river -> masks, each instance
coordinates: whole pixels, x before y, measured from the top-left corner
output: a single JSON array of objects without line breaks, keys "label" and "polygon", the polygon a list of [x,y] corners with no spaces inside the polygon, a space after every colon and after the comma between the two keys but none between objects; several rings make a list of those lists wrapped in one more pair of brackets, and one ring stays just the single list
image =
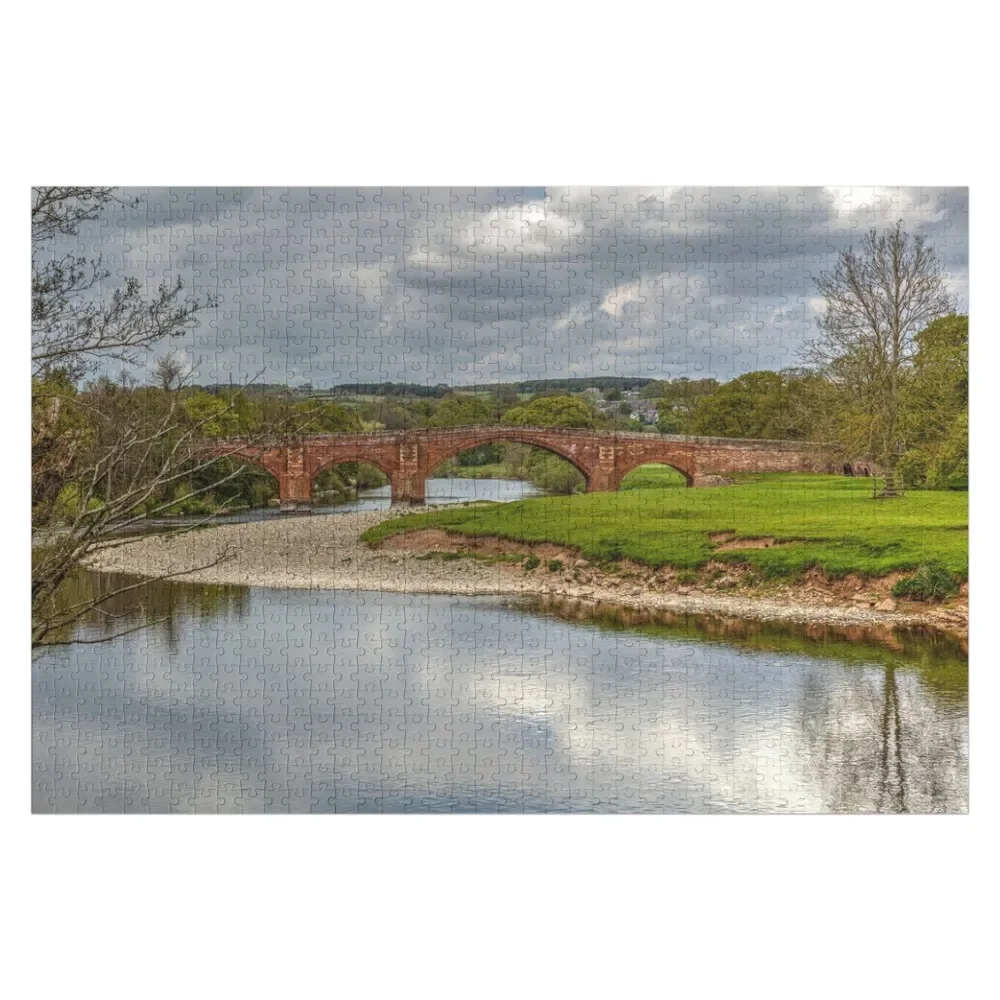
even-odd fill
[{"label": "river", "polygon": [[[432,506],[478,501],[509,502],[539,495],[543,492],[529,482],[520,480],[455,478],[428,479],[425,484],[425,504]],[[327,504],[316,504],[302,510],[312,515],[388,509],[391,505],[391,486],[384,486],[359,492],[356,497]],[[213,521],[220,524],[262,520],[270,518],[296,516],[297,511],[282,511],[277,506],[251,509],[232,514],[217,516]],[[156,531],[194,523],[202,519],[194,516],[149,519],[130,529],[134,533]]]},{"label": "river", "polygon": [[[968,808],[968,684],[965,652],[956,639],[918,631],[853,632],[673,615],[647,616],[584,604],[378,593],[284,590],[158,582],[111,599],[106,609],[122,617],[80,626],[79,643],[40,651],[33,661],[33,809],[37,812],[622,812],[962,812]],[[524,484],[454,479],[434,493],[496,499],[524,495]],[[132,579],[82,572],[69,599],[117,590]],[[92,643],[106,633],[144,624],[148,626],[105,643]]]}]

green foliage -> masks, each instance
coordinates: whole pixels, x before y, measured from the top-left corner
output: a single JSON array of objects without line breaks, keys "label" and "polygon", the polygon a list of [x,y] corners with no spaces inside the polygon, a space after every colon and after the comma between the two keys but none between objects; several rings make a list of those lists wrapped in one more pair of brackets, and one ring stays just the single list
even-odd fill
[{"label": "green foliage", "polygon": [[359,404],[357,412],[360,419],[367,425],[390,430],[401,430],[419,426],[425,422],[433,411],[433,407],[427,400],[394,397],[365,400]]},{"label": "green foliage", "polygon": [[640,397],[646,399],[666,400],[673,409],[683,418],[691,414],[698,399],[715,391],[720,384],[713,378],[692,380],[684,377],[677,379],[651,382],[640,391]]},{"label": "green foliage", "polygon": [[503,443],[492,443],[479,446],[462,452],[456,457],[458,466],[463,467],[479,467],[499,464],[503,459]]},{"label": "green foliage", "polygon": [[909,488],[968,489],[968,316],[950,315],[936,320],[915,337],[918,349],[906,383],[901,421],[907,448],[900,459],[899,469],[905,483]]},{"label": "green foliage", "polygon": [[893,586],[892,593],[894,597],[906,597],[916,600],[932,602],[939,602],[957,593],[959,588],[953,574],[939,561],[931,561],[920,566],[915,575],[900,580]]},{"label": "green foliage", "polygon": [[830,408],[831,396],[837,390],[815,373],[792,370],[787,372],[759,371],[748,373],[722,385],[710,394],[701,396],[688,423],[688,432],[698,435],[745,438],[798,439],[814,437],[824,411]]},{"label": "green foliage", "polygon": [[582,474],[566,460],[537,448],[530,456],[525,467],[526,477],[540,489],[552,494],[568,495],[583,491],[585,487],[585,480]]},{"label": "green foliage", "polygon": [[558,395],[534,399],[526,405],[512,408],[505,413],[502,419],[503,423],[518,426],[560,427],[577,428],[591,428],[596,425],[593,411],[586,401],[578,396],[568,396]]},{"label": "green foliage", "polygon": [[313,497],[329,502],[331,500],[338,502],[355,495],[357,491],[375,488],[386,485],[389,481],[378,469],[368,463],[344,462],[324,469],[313,480],[312,489]]},{"label": "green foliage", "polygon": [[918,350],[914,360],[914,365],[918,372],[935,372],[941,381],[943,387],[948,393],[953,394],[957,403],[965,403],[968,399],[968,347],[969,329],[968,316],[963,314],[953,314],[937,319],[915,336]]},{"label": "green foliage", "polygon": [[193,423],[200,424],[198,431],[202,437],[215,438],[236,435],[240,430],[240,416],[230,405],[229,400],[220,395],[215,395],[203,392],[196,392],[183,400],[184,409]]},{"label": "green foliage", "polygon": [[156,511],[160,515],[196,515],[212,513],[216,508],[216,504],[209,494],[192,495],[195,489],[190,482],[185,480],[179,480],[174,484],[173,491],[174,502],[162,510]]},{"label": "green foliage", "polygon": [[[55,502],[53,516],[56,521],[66,520],[76,517],[83,508],[83,496],[78,485],[74,483],[69,483],[60,490]],[[93,496],[88,499],[86,510],[98,510],[102,505],[100,500]]]},{"label": "green foliage", "polygon": [[533,571],[540,565],[540,561],[538,557],[532,554],[525,559],[523,563],[523,569],[526,571]]},{"label": "green foliage", "polygon": [[723,385],[714,393],[701,399],[697,405],[691,425],[694,434],[730,437],[750,437],[765,438],[774,436],[773,424],[781,408],[782,384],[780,376],[774,372],[753,372],[737,378]]},{"label": "green foliage", "polygon": [[681,416],[673,410],[669,399],[661,399],[657,405],[657,414],[656,427],[658,432],[664,434],[680,434],[684,432],[683,422]]},{"label": "green foliage", "polygon": [[[728,488],[646,489],[568,497],[544,497],[486,507],[446,509],[385,521],[364,534],[373,545],[397,532],[434,527],[472,536],[495,536],[527,543],[549,542],[577,550],[593,562],[626,558],[651,565],[696,570],[711,560],[750,564],[765,578],[793,577],[815,566],[837,577],[851,573],[872,576],[913,569],[935,559],[961,579],[968,575],[967,494],[947,491],[916,491],[890,504],[872,503],[867,480],[835,476],[762,474]],[[741,538],[773,537],[784,544],[763,548],[718,550],[710,536],[729,531]]]},{"label": "green foliage", "polygon": [[332,402],[315,403],[311,402],[296,405],[294,409],[296,424],[308,433],[319,433],[350,432],[360,430],[359,418],[346,408]]},{"label": "green foliage", "polygon": [[625,554],[626,548],[625,543],[620,539],[616,537],[598,539],[596,551],[590,554],[600,561],[618,562]]},{"label": "green foliage", "polygon": [[547,561],[547,570],[554,573],[563,571],[563,564],[561,560],[555,559]]},{"label": "green foliage", "polygon": [[495,423],[495,411],[483,398],[477,395],[447,397],[436,408],[433,414],[427,421],[427,427],[445,427]]}]

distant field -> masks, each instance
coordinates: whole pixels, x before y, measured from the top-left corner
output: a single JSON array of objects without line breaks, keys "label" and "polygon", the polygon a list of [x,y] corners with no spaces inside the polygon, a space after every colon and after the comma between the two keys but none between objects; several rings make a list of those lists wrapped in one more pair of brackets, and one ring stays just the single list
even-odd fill
[{"label": "distant field", "polygon": [[626,475],[623,479],[620,486],[621,490],[686,487],[686,481],[683,475],[676,470],[669,466],[656,463],[651,463],[639,467]]},{"label": "distant field", "polygon": [[[402,531],[433,527],[475,536],[497,536],[523,542],[549,542],[579,549],[590,560],[632,559],[652,565],[696,569],[712,559],[753,564],[767,577],[791,576],[816,566],[835,576],[857,573],[870,576],[911,569],[930,560],[939,560],[962,578],[968,575],[967,494],[962,492],[913,491],[896,500],[873,500],[868,480],[816,475],[760,475],[729,487],[679,489],[670,484],[662,488],[638,487],[648,477],[665,475],[644,466],[620,492],[537,498],[487,507],[454,508],[421,513],[381,523],[363,536],[373,544]],[[709,536],[731,531],[736,539],[772,538],[785,544],[764,548],[718,550],[719,541]]]}]

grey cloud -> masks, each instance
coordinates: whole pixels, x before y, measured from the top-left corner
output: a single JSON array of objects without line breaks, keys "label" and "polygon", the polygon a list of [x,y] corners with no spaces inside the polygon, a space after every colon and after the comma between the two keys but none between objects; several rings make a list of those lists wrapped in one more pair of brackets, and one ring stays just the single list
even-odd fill
[{"label": "grey cloud", "polygon": [[813,279],[870,226],[885,227],[901,218],[908,229],[929,236],[939,252],[961,310],[968,308],[968,195],[965,189],[850,188],[408,189],[176,189],[132,189],[140,204],[114,207],[103,220],[57,250],[100,251],[115,274],[137,276],[151,287],[179,277],[194,295],[218,295],[219,305],[172,347],[183,346],[201,381],[241,381],[264,370],[263,379],[324,385],[381,379],[460,384],[575,374],[611,374],[662,377],[711,374],[723,379],[754,369],[796,364],[801,343],[814,332]]}]

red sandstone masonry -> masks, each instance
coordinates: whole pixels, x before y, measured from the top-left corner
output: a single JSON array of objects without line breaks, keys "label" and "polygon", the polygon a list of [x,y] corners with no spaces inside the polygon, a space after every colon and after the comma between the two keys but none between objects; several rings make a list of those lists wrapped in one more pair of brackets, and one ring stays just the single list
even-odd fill
[{"label": "red sandstone masonry", "polygon": [[568,460],[585,476],[588,491],[616,491],[623,477],[635,467],[652,462],[668,464],[683,474],[689,486],[697,486],[705,476],[744,472],[813,472],[836,473],[876,468],[871,462],[844,463],[836,457],[832,445],[802,442],[625,433],[576,429],[491,426],[450,428],[304,436],[287,443],[241,445],[239,439],[217,442],[208,449],[210,453],[235,455],[264,468],[278,479],[282,504],[309,503],[312,479],[325,468],[345,462],[368,462],[381,470],[391,481],[393,502],[423,502],[425,481],[439,464],[467,449],[494,442],[515,442],[542,447]]}]

